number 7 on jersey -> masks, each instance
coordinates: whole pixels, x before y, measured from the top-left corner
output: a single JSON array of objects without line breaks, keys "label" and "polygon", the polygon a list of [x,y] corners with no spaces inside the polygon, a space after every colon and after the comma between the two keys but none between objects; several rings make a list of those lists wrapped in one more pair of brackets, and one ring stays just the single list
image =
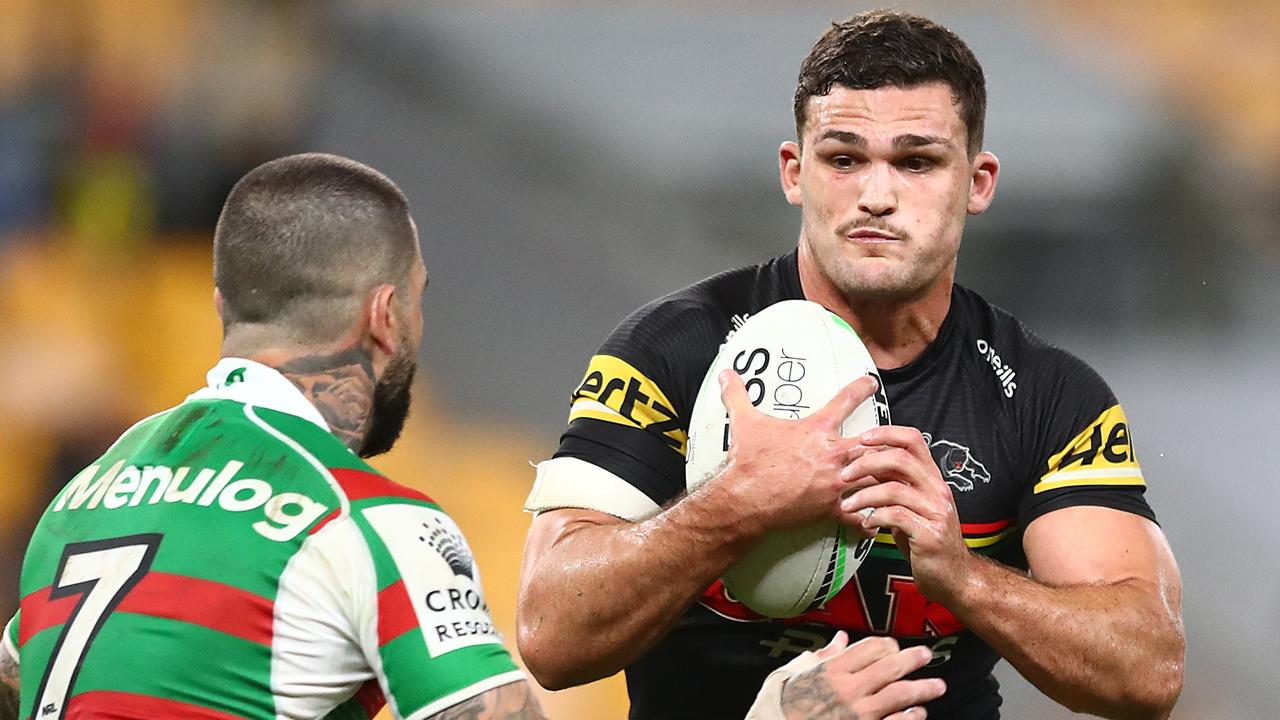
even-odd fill
[{"label": "number 7 on jersey", "polygon": [[67,544],[60,561],[50,596],[51,601],[79,594],[81,598],[67,620],[52,652],[50,661],[36,693],[37,701],[33,715],[38,720],[54,720],[64,717],[66,702],[89,646],[108,617],[149,570],[162,537],[158,534],[143,534],[104,540]]}]

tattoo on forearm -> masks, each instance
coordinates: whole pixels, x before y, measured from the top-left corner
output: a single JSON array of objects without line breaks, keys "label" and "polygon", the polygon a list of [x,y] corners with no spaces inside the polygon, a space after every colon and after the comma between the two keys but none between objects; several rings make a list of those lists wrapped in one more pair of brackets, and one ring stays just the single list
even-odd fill
[{"label": "tattoo on forearm", "polygon": [[20,697],[18,692],[20,676],[18,662],[0,647],[0,720],[17,720],[18,716]]},{"label": "tattoo on forearm", "polygon": [[432,716],[434,720],[547,720],[534,696],[528,683],[520,681],[498,687]]},{"label": "tattoo on forearm", "polygon": [[788,720],[802,720],[810,718],[823,718],[827,720],[859,720],[858,715],[850,708],[844,705],[838,693],[828,680],[823,667],[819,666],[790,678],[783,686],[781,701],[784,717]]},{"label": "tattoo on forearm", "polygon": [[334,435],[351,449],[358,451],[367,431],[375,384],[373,368],[367,352],[357,346],[329,355],[314,355],[295,358],[280,366],[278,370],[296,385],[315,406],[329,425]]}]

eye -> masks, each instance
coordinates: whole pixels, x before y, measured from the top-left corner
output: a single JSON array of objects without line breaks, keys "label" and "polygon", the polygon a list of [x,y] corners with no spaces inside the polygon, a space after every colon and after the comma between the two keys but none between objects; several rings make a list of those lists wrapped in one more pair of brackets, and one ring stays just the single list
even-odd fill
[{"label": "eye", "polygon": [[918,156],[910,156],[903,159],[899,162],[899,166],[910,172],[917,173],[921,173],[926,172],[935,166],[935,162],[932,158],[916,155]]},{"label": "eye", "polygon": [[853,167],[855,163],[853,157],[842,155],[832,157],[831,164],[838,169],[849,169]]}]

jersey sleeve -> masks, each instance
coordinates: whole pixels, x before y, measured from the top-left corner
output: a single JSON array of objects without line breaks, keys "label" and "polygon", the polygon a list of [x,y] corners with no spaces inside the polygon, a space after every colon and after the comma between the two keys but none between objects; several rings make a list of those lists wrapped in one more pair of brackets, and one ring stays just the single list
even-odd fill
[{"label": "jersey sleeve", "polygon": [[13,617],[4,627],[4,637],[0,639],[3,643],[10,656],[18,657],[18,623],[20,623],[22,616],[22,610],[13,613]]},{"label": "jersey sleeve", "polygon": [[479,572],[466,541],[453,520],[435,505],[406,502],[389,502],[353,510],[372,558],[376,587],[368,594],[369,606],[359,610],[359,638],[368,660],[378,677],[388,704],[397,718],[423,719],[498,686],[525,679],[502,643],[484,599]]},{"label": "jersey sleeve", "polygon": [[1019,508],[1020,521],[1024,528],[1041,515],[1066,507],[1088,505],[1124,510],[1155,521],[1154,514],[1144,497],[1146,484],[1133,444],[1129,422],[1122,407],[1107,384],[1091,367],[1068,353],[1057,350],[1035,387],[1035,432],[1029,434],[1033,441],[1029,463],[1034,469],[1029,478]]},{"label": "jersey sleeve", "polygon": [[689,417],[693,400],[726,332],[727,321],[703,304],[691,300],[666,298],[640,309],[618,326],[588,363],[583,378],[571,395],[568,425],[553,459],[539,466],[538,478],[525,508],[533,512],[567,506],[595,509],[634,521],[654,512],[685,490],[684,469]]},{"label": "jersey sleeve", "polygon": [[5,627],[2,636],[0,636],[0,644],[5,652],[16,661],[19,657],[18,647],[19,633],[20,611],[18,611],[8,622]]}]

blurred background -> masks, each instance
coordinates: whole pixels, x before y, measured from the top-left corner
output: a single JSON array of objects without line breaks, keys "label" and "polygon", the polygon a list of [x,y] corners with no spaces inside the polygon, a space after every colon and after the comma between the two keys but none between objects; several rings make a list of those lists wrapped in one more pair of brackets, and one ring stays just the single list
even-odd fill
[{"label": "blurred background", "polygon": [[[552,453],[586,360],[616,323],[639,304],[721,270],[786,251],[795,244],[799,216],[776,187],[776,146],[793,135],[790,102],[800,61],[827,22],[871,6],[836,2],[535,0],[284,2],[209,0],[3,0],[0,4],[0,429],[0,614],[15,609],[21,553],[40,510],[57,489],[137,418],[171,405],[199,386],[218,353],[218,325],[211,304],[210,239],[221,201],[239,175],[272,156],[311,150],[341,153],[378,167],[399,183],[413,203],[430,272],[422,378],[406,437],[380,467],[440,499],[475,547],[495,618],[512,641],[516,578],[527,517],[519,510],[536,462]],[[1127,408],[1155,507],[1182,566],[1189,649],[1185,690],[1174,718],[1272,718],[1280,698],[1273,657],[1280,634],[1280,531],[1273,519],[1280,496],[1269,452],[1280,436],[1280,393],[1274,380],[1280,323],[1280,1],[1043,0],[1029,3],[963,2],[894,4],[941,20],[968,41],[986,68],[990,98],[986,143],[1004,162],[996,204],[968,225],[959,278],[1100,369]],[[617,678],[546,699],[556,718],[624,718],[626,693]],[[1008,718],[1068,717],[1002,664]]]}]

